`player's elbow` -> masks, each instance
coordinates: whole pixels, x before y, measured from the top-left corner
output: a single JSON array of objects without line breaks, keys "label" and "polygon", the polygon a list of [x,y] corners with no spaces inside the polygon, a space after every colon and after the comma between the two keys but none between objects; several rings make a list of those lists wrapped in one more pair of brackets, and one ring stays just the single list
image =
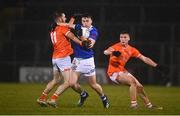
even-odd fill
[{"label": "player's elbow", "polygon": [[105,55],[109,55],[109,53],[106,49],[104,52]]},{"label": "player's elbow", "polygon": [[142,55],[139,57],[143,62],[147,63],[145,62],[147,62],[147,57],[146,57]]}]

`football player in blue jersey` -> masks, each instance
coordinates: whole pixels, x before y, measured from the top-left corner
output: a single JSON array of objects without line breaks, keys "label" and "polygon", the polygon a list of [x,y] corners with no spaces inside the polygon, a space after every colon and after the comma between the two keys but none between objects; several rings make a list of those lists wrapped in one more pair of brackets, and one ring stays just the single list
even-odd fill
[{"label": "football player in blue jersey", "polygon": [[80,76],[81,75],[85,76],[88,80],[89,84],[91,87],[91,88],[95,90],[100,97],[105,108],[109,108],[109,104],[107,96],[105,95],[101,86],[96,81],[96,73],[94,59],[94,54],[93,49],[92,49],[98,37],[98,32],[96,28],[92,25],[92,16],[88,14],[84,14],[81,18],[81,24],[70,25],[68,26],[76,30],[77,34],[81,40],[86,40],[90,41],[91,45],[90,43],[89,48],[86,48],[79,45],[74,42],[73,41],[74,53],[74,58],[72,62],[72,73],[70,81],[69,81],[71,86],[74,90],[80,94],[80,99],[78,103],[78,105],[79,107],[83,105],[85,100],[89,96],[87,92],[81,89],[80,85],[77,82]]}]

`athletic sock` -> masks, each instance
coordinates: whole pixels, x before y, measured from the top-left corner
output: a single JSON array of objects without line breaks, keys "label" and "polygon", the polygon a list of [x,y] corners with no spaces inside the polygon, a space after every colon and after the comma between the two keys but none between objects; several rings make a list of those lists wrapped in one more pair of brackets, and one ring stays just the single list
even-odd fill
[{"label": "athletic sock", "polygon": [[80,95],[82,97],[86,97],[86,95],[87,95],[85,91],[82,91]]},{"label": "athletic sock", "polygon": [[58,97],[59,96],[55,93],[51,96],[51,100],[56,101]]},{"label": "athletic sock", "polygon": [[104,95],[103,95],[100,97],[102,100],[103,101],[107,100],[107,97]]},{"label": "athletic sock", "polygon": [[43,92],[40,97],[39,99],[44,100],[46,99],[47,95],[47,94]]},{"label": "athletic sock", "polygon": [[131,107],[134,107],[138,105],[137,102],[138,101],[131,101]]}]

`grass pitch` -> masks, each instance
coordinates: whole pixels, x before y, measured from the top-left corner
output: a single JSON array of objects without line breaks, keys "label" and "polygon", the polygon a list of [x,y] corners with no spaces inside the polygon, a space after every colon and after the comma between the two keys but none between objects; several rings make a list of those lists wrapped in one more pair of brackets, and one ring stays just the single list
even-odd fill
[{"label": "grass pitch", "polygon": [[59,107],[55,109],[51,107],[40,107],[36,102],[36,100],[39,96],[46,85],[44,84],[8,84],[0,83],[0,114],[10,115],[12,114],[35,115],[91,115],[126,115],[124,114],[132,115],[136,114],[136,115],[140,114],[140,115],[144,114],[153,115],[170,115],[168,114],[175,115],[180,114],[180,87],[172,87],[168,88],[159,86],[145,86],[145,89],[152,103],[159,106],[163,106],[163,110],[149,110],[144,108],[142,101],[138,98],[139,108],[135,110],[129,109],[129,105],[130,101],[129,96],[128,87],[123,86],[107,85],[102,86],[105,92],[109,99],[110,103],[110,109],[104,109],[100,99],[96,93],[87,85],[82,85],[82,87],[87,90],[90,95],[85,103],[83,107],[80,108],[76,106],[76,104],[80,96],[71,89],[69,89],[65,92],[59,97],[58,102]]}]

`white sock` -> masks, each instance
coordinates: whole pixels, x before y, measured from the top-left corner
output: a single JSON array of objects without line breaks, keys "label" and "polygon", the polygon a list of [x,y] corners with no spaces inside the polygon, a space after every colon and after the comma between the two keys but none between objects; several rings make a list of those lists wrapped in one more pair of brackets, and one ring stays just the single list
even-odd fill
[{"label": "white sock", "polygon": [[138,105],[137,102],[138,101],[131,101],[131,106],[133,107]]}]

